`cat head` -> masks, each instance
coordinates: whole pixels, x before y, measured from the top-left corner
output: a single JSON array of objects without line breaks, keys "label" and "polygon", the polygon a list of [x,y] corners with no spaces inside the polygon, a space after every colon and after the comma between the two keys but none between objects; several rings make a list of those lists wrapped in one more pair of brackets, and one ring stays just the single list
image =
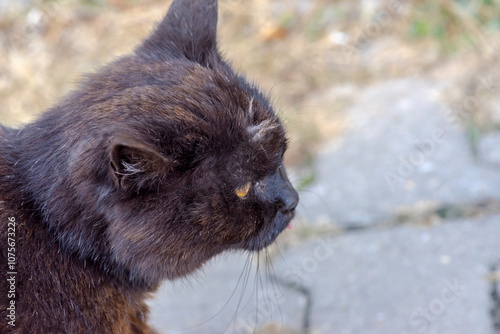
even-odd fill
[{"label": "cat head", "polygon": [[257,251],[271,244],[293,218],[299,197],[289,181],[283,163],[283,156],[287,147],[285,131],[268,100],[257,88],[235,73],[218,52],[216,39],[217,0],[175,0],[160,25],[132,54],[113,63],[87,79],[80,89],[43,117],[39,122],[51,127],[54,141],[60,140],[65,145],[50,152],[60,160],[61,168],[56,179],[49,171],[40,170],[37,177],[49,187],[48,191],[38,194],[44,213],[63,246],[86,257],[107,259],[106,266],[130,278],[153,283],[165,278],[174,278],[190,273],[211,257],[225,250],[238,249]]}]

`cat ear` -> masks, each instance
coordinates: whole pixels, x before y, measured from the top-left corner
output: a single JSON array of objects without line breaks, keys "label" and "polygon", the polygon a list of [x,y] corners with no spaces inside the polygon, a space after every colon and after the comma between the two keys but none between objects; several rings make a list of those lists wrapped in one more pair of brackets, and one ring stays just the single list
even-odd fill
[{"label": "cat ear", "polygon": [[144,57],[164,60],[173,56],[176,57],[186,58],[204,65],[209,55],[217,52],[216,40],[217,22],[217,0],[175,0],[170,7],[168,12],[158,27],[136,52]]},{"label": "cat ear", "polygon": [[122,136],[114,138],[110,147],[110,167],[115,185],[120,188],[125,189],[135,188],[137,190],[152,183],[167,172],[172,165],[169,159],[157,151],[147,146],[143,143],[131,137]]}]

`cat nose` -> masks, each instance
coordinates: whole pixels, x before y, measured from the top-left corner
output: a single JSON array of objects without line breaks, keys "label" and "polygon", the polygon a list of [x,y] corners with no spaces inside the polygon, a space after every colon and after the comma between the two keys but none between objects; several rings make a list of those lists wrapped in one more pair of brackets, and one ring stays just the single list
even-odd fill
[{"label": "cat nose", "polygon": [[292,185],[287,176],[285,168],[281,167],[278,171],[277,176],[279,179],[280,188],[282,189],[280,199],[281,205],[280,210],[283,214],[288,215],[293,215],[296,208],[299,202],[299,196],[297,192]]},{"label": "cat nose", "polygon": [[296,190],[290,185],[289,186],[285,191],[285,193],[282,200],[284,205],[281,209],[282,212],[287,215],[293,214],[299,202],[299,196]]}]

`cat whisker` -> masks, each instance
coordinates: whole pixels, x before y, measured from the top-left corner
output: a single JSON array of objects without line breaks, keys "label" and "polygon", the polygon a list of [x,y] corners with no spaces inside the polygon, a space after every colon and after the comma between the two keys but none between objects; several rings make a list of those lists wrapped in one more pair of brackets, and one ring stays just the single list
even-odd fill
[{"label": "cat whisker", "polygon": [[[252,267],[250,266],[251,260],[251,254],[248,254],[244,265],[241,273],[231,294],[228,298],[224,305],[222,306],[220,310],[208,319],[193,326],[185,328],[179,331],[188,331],[199,327],[211,321],[217,317],[229,304],[236,292],[244,276],[245,272],[247,272],[247,268]],[[228,323],[230,324],[233,320],[232,320]]]},{"label": "cat whisker", "polygon": [[260,250],[257,254],[257,263],[255,281],[255,286],[256,304],[255,308],[256,310],[255,315],[256,313],[255,322],[254,332],[255,334],[259,325],[259,316],[258,318],[259,312],[259,284],[260,278],[261,278],[259,274],[260,266],[260,252],[261,254]]},{"label": "cat whisker", "polygon": [[243,283],[241,288],[241,292],[236,309],[231,319],[228,324],[224,330],[224,334],[226,332],[229,327],[233,324],[233,330],[236,323],[235,321],[238,315],[244,296],[248,283],[251,271],[251,267],[253,262],[253,258],[254,254],[252,253],[248,253],[246,262],[241,275],[240,276],[240,280],[243,276],[244,278]]},{"label": "cat whisker", "polygon": [[[269,96],[273,96],[273,90],[281,84],[282,84],[286,82],[284,79],[282,79],[275,81],[275,82],[269,91]],[[286,94],[280,94],[278,98],[278,103],[279,105],[279,100]]]},{"label": "cat whisker", "polygon": [[[277,305],[280,317],[280,323],[283,324],[284,322],[283,314],[281,308],[280,300],[278,300],[278,296],[282,295],[275,273],[276,272],[274,267],[272,258],[270,256],[268,249],[266,249],[266,267],[268,278],[271,281],[271,285],[273,290],[273,295]],[[276,246],[278,247],[278,245],[276,242]]]},{"label": "cat whisker", "polygon": [[[286,261],[285,257],[284,257],[278,242],[276,241],[275,243],[276,247],[276,251],[280,259],[285,263]],[[270,257],[270,264],[272,267],[274,272],[274,266],[272,262],[272,260]]]}]

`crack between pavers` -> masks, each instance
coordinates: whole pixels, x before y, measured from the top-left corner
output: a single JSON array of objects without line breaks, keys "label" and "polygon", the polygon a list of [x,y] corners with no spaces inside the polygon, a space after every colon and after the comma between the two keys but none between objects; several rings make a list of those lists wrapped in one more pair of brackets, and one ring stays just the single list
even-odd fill
[{"label": "crack between pavers", "polygon": [[[313,230],[309,230],[309,237],[314,238],[317,231],[317,236],[326,237],[371,230],[393,228],[405,225],[419,225],[418,223],[428,220],[434,216],[439,217],[445,223],[452,219],[460,219],[476,217],[477,215],[481,215],[485,216],[489,215],[500,214],[500,201],[492,200],[485,200],[480,202],[465,204],[444,204],[432,210],[417,213],[413,215],[407,215],[404,217],[396,216],[392,220],[370,225],[353,224],[347,227],[327,230],[320,228]],[[268,274],[270,278],[275,280],[279,284],[286,288],[297,292],[306,298],[306,304],[303,311],[302,328],[302,334],[309,334],[311,326],[312,293],[309,288],[301,284],[294,282],[285,280],[275,275]],[[494,330],[494,333],[500,334],[500,293],[498,285],[500,282],[500,261],[491,267],[491,284],[490,297],[493,303],[490,313]]]},{"label": "crack between pavers", "polygon": [[315,227],[308,226],[307,230],[308,237],[325,236],[332,236],[355,233],[374,230],[392,228],[407,225],[431,225],[433,220],[438,219],[443,223],[447,223],[451,220],[458,219],[472,218],[482,214],[484,216],[489,215],[500,214],[500,201],[489,199],[473,203],[459,204],[442,204],[435,208],[429,210],[409,212],[402,214],[396,215],[391,219],[371,224],[358,224],[354,222],[350,223],[349,226],[341,227],[337,226],[333,227]]},{"label": "crack between pavers", "polygon": [[490,266],[490,297],[492,304],[490,311],[490,315],[492,323],[494,333],[500,333],[500,295],[498,289],[500,278],[500,262],[497,263]]},{"label": "crack between pavers", "polygon": [[269,274],[269,278],[274,280],[280,285],[287,289],[294,291],[302,295],[306,300],[306,305],[304,306],[302,319],[301,330],[301,334],[309,334],[311,327],[311,315],[313,299],[311,290],[306,286],[302,284],[295,282],[286,280],[273,274]]}]

